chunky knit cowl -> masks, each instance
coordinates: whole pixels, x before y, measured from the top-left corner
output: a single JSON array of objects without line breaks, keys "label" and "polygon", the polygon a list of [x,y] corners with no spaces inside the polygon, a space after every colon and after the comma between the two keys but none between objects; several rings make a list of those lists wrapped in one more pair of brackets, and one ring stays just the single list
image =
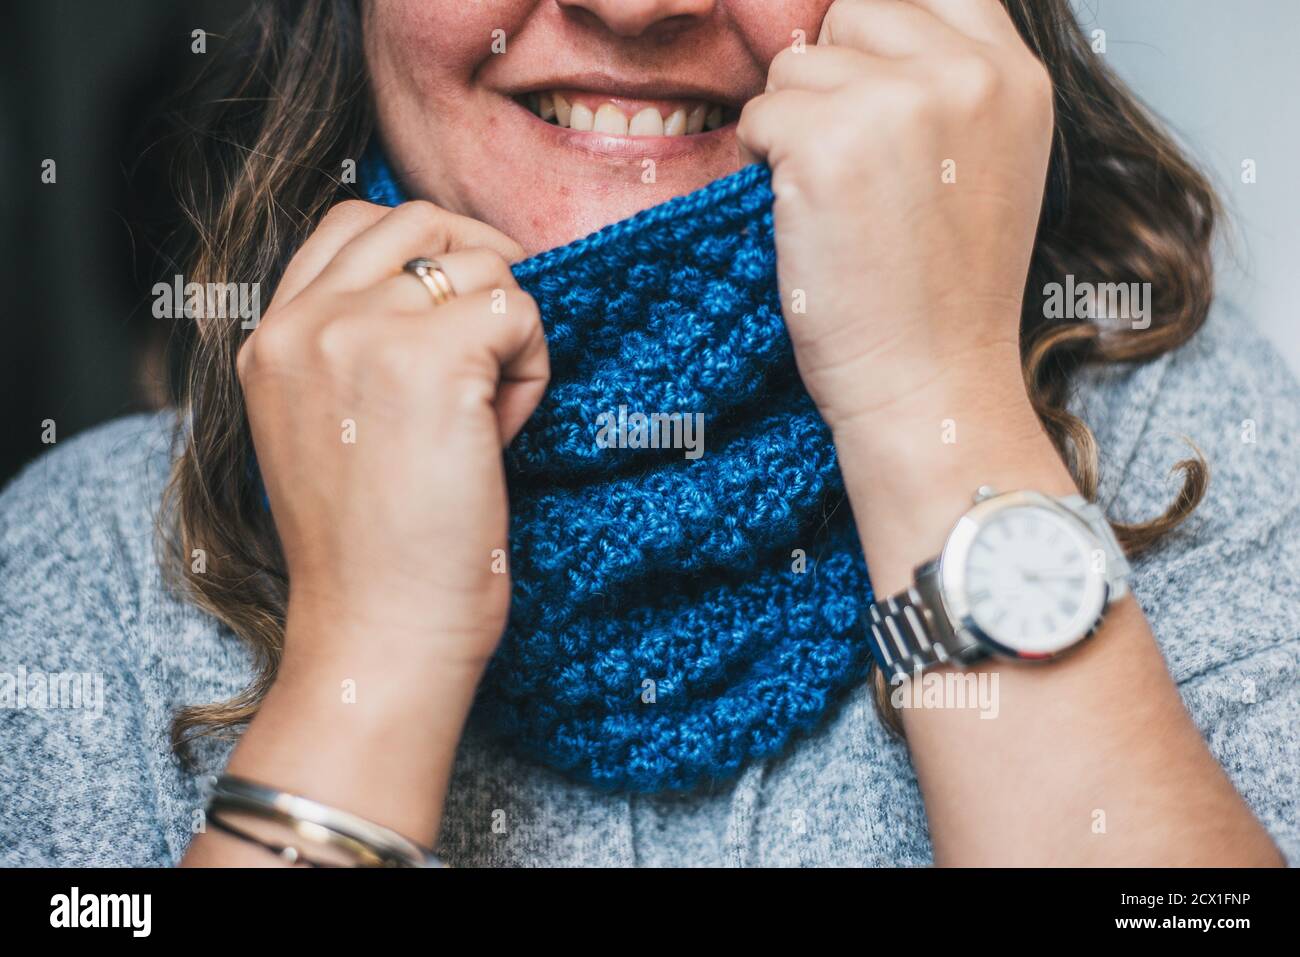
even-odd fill
[{"label": "chunky knit cowl", "polygon": [[[796,373],[776,282],[770,173],[758,164],[514,266],[514,275],[539,304],[551,359],[552,381],[538,409],[505,454],[511,513],[512,607],[507,631],[481,685],[473,716],[520,753],[600,789],[645,792],[686,789],[732,776],[751,761],[776,755],[795,737],[816,729],[846,690],[865,677],[870,659],[858,617],[872,595],[830,435]],[[367,199],[389,206],[402,201],[403,193],[378,152],[370,152],[361,173]],[[702,455],[673,445],[672,419],[644,423],[655,413],[703,422]]]}]

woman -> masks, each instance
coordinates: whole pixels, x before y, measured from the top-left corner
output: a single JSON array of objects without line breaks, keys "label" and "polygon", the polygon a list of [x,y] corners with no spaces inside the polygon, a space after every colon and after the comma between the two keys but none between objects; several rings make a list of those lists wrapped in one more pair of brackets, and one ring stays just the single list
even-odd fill
[{"label": "woman", "polygon": [[[202,154],[183,184],[198,237],[187,280],[262,283],[275,294],[252,332],[231,321],[197,320],[175,449],[170,416],[122,420],[49,454],[7,489],[2,510],[6,652],[31,670],[104,674],[104,713],[94,722],[6,709],[0,812],[4,863],[267,865],[384,855],[418,863],[434,847],[449,864],[1277,864],[1297,853],[1297,581],[1296,384],[1241,318],[1209,314],[1213,192],[1088,48],[1064,1],[994,0],[498,0],[476,3],[315,1],[258,5],[243,34],[247,46],[198,121]],[[714,760],[692,764],[674,710],[752,679],[721,666],[685,689],[639,681],[572,707],[552,681],[600,670],[563,630],[530,697],[493,705],[529,683],[529,634],[500,643],[508,620],[545,622],[587,585],[572,567],[532,580],[546,537],[504,559],[517,482],[529,483],[531,415],[590,349],[608,348],[598,326],[563,330],[517,282],[527,257],[711,183],[753,161],[770,166],[780,303],[799,377],[829,436],[849,509],[825,508],[824,524],[842,521],[871,574],[856,640],[835,646],[841,681],[788,716],[761,697],[751,725],[707,726],[694,745]],[[977,489],[1028,490],[1058,519],[1077,491],[1104,506],[1133,573],[1104,530],[1061,519],[1046,540],[1092,543],[1095,613],[1064,641],[1033,644],[1083,603],[1046,549],[1025,539],[984,573],[1006,607],[970,613],[992,645],[996,619],[1045,599],[1043,624],[1021,618],[1027,644],[963,662],[990,694],[978,708],[912,694],[891,648],[932,657],[944,608],[913,570],[949,547]],[[651,708],[677,737],[662,767],[599,759],[606,737]],[[266,795],[246,783],[312,800],[338,838],[325,848],[267,812]],[[1054,313],[1049,288],[1131,282],[1135,298],[1119,309]],[[663,584],[699,604],[750,559],[736,549]],[[763,687],[784,687],[809,658],[791,651]],[[378,202],[340,202],[369,143],[360,186]],[[761,397],[717,428],[743,431],[765,408]],[[744,526],[724,508],[680,532]],[[617,617],[621,592],[592,590],[589,605]],[[204,785],[220,773],[223,815],[209,813]],[[879,712],[863,672],[871,644],[882,698]],[[540,496],[569,494],[572,477],[547,475]],[[799,562],[799,535],[774,540],[773,553]],[[712,737],[728,737],[739,757],[717,761]],[[470,718],[481,685],[485,705],[505,721]],[[945,660],[926,660],[927,675],[957,675]]]}]

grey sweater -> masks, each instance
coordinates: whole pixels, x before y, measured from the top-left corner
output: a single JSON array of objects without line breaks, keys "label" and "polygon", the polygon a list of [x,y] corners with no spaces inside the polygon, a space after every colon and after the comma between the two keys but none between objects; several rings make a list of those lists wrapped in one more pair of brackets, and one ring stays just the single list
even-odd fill
[{"label": "grey sweater", "polygon": [[[153,547],[155,512],[169,463],[170,415],[123,418],[59,445],[26,469],[0,497],[0,865],[171,865],[180,859],[202,817],[204,787],[229,754],[230,744],[204,745],[196,773],[183,770],[170,751],[167,731],[175,708],[229,697],[249,682],[251,658],[238,641],[206,615],[176,600],[163,585]],[[1188,707],[1217,758],[1292,863],[1300,861],[1300,685],[1300,389],[1278,358],[1242,318],[1221,311],[1186,348],[1141,367],[1090,371],[1076,381],[1073,406],[1096,430],[1105,465],[1100,501],[1114,519],[1139,520],[1163,510],[1175,488],[1168,468],[1187,453],[1180,436],[1193,438],[1213,467],[1208,497],[1185,527],[1135,564],[1133,584]],[[459,751],[439,846],[452,865],[923,865],[932,861],[925,814],[906,748],[882,728],[865,688],[858,688],[816,733],[777,758],[753,764],[736,780],[689,795],[603,795],[520,760],[470,726]]]}]

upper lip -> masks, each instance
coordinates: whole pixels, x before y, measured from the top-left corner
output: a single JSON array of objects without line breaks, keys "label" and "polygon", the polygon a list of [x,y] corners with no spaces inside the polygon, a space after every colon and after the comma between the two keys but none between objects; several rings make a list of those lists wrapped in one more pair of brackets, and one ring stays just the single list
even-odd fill
[{"label": "upper lip", "polygon": [[525,81],[510,85],[504,91],[509,97],[556,90],[581,90],[613,97],[632,99],[659,100],[683,99],[705,101],[735,108],[743,106],[748,96],[742,92],[720,90],[716,86],[677,79],[645,77],[622,77],[609,73],[596,71],[555,75],[534,81]]}]

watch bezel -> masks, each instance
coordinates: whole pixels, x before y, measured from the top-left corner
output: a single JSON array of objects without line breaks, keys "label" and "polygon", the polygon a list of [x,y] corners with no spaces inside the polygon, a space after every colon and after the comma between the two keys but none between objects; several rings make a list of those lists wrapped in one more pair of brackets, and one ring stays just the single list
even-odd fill
[{"label": "watch bezel", "polygon": [[1020,508],[1044,508],[1061,517],[1099,548],[1104,544],[1082,518],[1050,496],[1028,490],[1001,493],[979,501],[963,515],[951,532],[940,555],[938,571],[939,592],[949,621],[959,636],[1001,657],[1022,661],[1052,661],[1076,649],[1095,633],[1103,618],[1110,599],[1110,585],[1101,575],[1101,600],[1097,616],[1090,628],[1061,648],[1044,652],[1027,652],[1007,645],[985,631],[976,621],[966,596],[966,569],[970,551],[982,530],[998,515],[1006,510]]}]

